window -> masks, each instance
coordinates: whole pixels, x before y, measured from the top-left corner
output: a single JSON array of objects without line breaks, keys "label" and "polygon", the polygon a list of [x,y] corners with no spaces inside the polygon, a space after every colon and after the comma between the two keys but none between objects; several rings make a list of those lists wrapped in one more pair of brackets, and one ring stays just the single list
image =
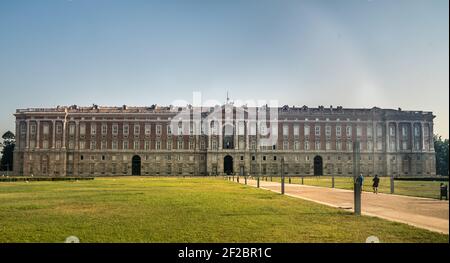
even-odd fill
[{"label": "window", "polygon": [[368,151],[372,151],[373,149],[373,142],[372,141],[368,141],[367,144],[367,149]]},{"label": "window", "polygon": [[212,143],[212,150],[217,150],[217,144],[216,140],[212,140],[211,145]]},{"label": "window", "polygon": [[346,126],[346,135],[349,137],[353,136],[352,135],[352,127],[350,126]]},{"label": "window", "polygon": [[347,144],[347,149],[348,151],[352,151],[353,149],[353,143],[350,141],[348,141]]},{"label": "window", "polygon": [[286,124],[284,124],[283,127],[283,136],[288,136],[289,134],[289,126]]},{"label": "window", "polygon": [[123,148],[122,146],[123,150],[128,150],[129,146],[129,145],[128,141],[123,141]]},{"label": "window", "polygon": [[289,149],[289,145],[288,141],[284,141],[283,144],[283,150],[288,150]]},{"label": "window", "polygon": [[144,145],[145,149],[145,150],[149,150],[150,148],[150,142],[149,141],[145,141],[145,147]]},{"label": "window", "polygon": [[145,135],[150,135],[151,133],[151,125],[149,124],[145,124]]},{"label": "window", "polygon": [[167,142],[167,150],[172,150],[172,142],[173,141],[169,140]]},{"label": "window", "polygon": [[245,135],[245,127],[244,122],[240,121],[242,122],[239,122],[238,127],[238,135]]},{"label": "window", "polygon": [[315,150],[320,150],[321,148],[321,142],[319,141],[315,141]]},{"label": "window", "polygon": [[160,150],[161,148],[161,142],[160,141],[156,141],[156,145],[154,146],[156,146],[156,150]]},{"label": "window", "polygon": [[117,135],[118,133],[118,124],[113,124],[112,127],[112,133],[113,135]]},{"label": "window", "polygon": [[21,123],[20,130],[21,134],[26,134],[26,132],[27,128],[25,123]]},{"label": "window", "polygon": [[49,142],[47,141],[49,140],[44,140],[43,143],[43,147],[44,149],[48,149]]},{"label": "window", "polygon": [[326,126],[326,136],[331,136],[331,126]]},{"label": "window", "polygon": [[305,136],[309,136],[310,134],[310,129],[309,125],[305,125],[304,128],[304,134]]},{"label": "window", "polygon": [[134,141],[134,146],[133,144],[134,150],[139,150],[140,148],[140,142],[138,141]]},{"label": "window", "polygon": [[56,126],[56,132],[57,134],[61,134],[62,132],[62,126],[59,122]]},{"label": "window", "polygon": [[134,124],[134,135],[139,135],[140,133],[140,125],[138,124]]},{"label": "window", "polygon": [[102,135],[106,135],[107,133],[107,124],[102,124],[101,129],[101,131]]},{"label": "window", "polygon": [[331,150],[331,142],[330,141],[326,141],[326,150]]},{"label": "window", "polygon": [[79,148],[80,150],[84,150],[85,148],[85,142],[83,141],[79,141]]},{"label": "window", "polygon": [[408,135],[408,130],[406,125],[402,125],[402,133],[403,137],[407,137]]},{"label": "window", "polygon": [[294,141],[294,150],[299,150],[299,142],[298,141]]},{"label": "window", "polygon": [[129,133],[129,125],[128,124],[124,124],[123,127],[123,133],[124,135],[128,135]]},{"label": "window", "polygon": [[95,135],[96,133],[96,124],[94,123],[92,123],[90,129],[91,127],[91,135]]},{"label": "window", "polygon": [[75,124],[71,123],[69,126],[69,133],[70,135],[74,135],[75,133]]},{"label": "window", "polygon": [[191,141],[189,141],[189,149],[192,150],[194,149],[194,143],[191,139]]},{"label": "window", "polygon": [[391,126],[389,127],[390,131],[390,136],[395,136],[395,127],[394,126]]},{"label": "window", "polygon": [[[157,135],[161,135],[161,125],[156,125],[156,133]],[[168,132],[170,130],[170,126],[168,126]]]},{"label": "window", "polygon": [[101,144],[101,149],[103,150],[107,149],[107,142],[106,141],[102,141]]},{"label": "window", "polygon": [[310,149],[309,144],[308,140],[307,142],[306,140],[304,144],[305,150],[309,150]]},{"label": "window", "polygon": [[184,148],[183,145],[183,141],[179,140],[178,143],[177,149],[183,149]]},{"label": "window", "polygon": [[372,137],[372,125],[368,125],[367,128],[367,132],[366,130],[367,134],[367,137]]},{"label": "window", "polygon": [[341,126],[336,126],[336,136],[339,137],[341,136]]},{"label": "window", "polygon": [[321,135],[321,131],[320,126],[315,126],[315,134],[316,136],[320,136]]},{"label": "window", "polygon": [[95,150],[96,148],[96,141],[91,141],[90,144],[90,150]]},{"label": "window", "polygon": [[357,135],[356,133],[357,137],[361,137],[362,135],[362,127],[358,125],[356,131],[357,129]]},{"label": "window", "polygon": [[80,135],[85,135],[86,133],[86,127],[85,123],[81,123],[80,126]]},{"label": "window", "polygon": [[118,148],[118,142],[115,140],[113,140],[112,143],[112,148],[113,150],[117,150]]},{"label": "window", "polygon": [[295,124],[293,128],[294,136],[297,137],[299,136],[299,125],[297,124]]},{"label": "window", "polygon": [[36,125],[35,124],[31,124],[30,127],[30,133],[32,134],[36,134]]},{"label": "window", "polygon": [[43,126],[43,133],[44,135],[48,135],[49,133],[49,124],[47,123],[46,122]]},{"label": "window", "polygon": [[377,135],[378,137],[382,137],[382,126],[381,125],[377,125]]},{"label": "window", "polygon": [[342,149],[342,145],[341,141],[336,141],[336,149],[337,151],[341,151]]}]

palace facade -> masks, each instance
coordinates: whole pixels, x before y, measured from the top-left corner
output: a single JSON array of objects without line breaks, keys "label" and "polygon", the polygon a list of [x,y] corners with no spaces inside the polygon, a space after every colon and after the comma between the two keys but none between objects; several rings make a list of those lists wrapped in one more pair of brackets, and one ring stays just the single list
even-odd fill
[{"label": "palace facade", "polygon": [[[433,120],[435,116],[430,112],[373,108],[352,109],[320,106],[316,108],[283,106],[274,108],[266,107],[236,107],[229,103],[214,107],[163,107],[155,105],[148,107],[102,107],[95,105],[91,107],[79,107],[75,105],[66,107],[18,109],[15,114],[16,120],[16,146],[14,154],[14,172],[19,175],[52,176],[108,176],[131,175],[220,175],[224,174],[257,175],[280,175],[283,169],[285,174],[293,176],[322,175],[351,176],[353,172],[353,157],[358,156],[361,173],[366,175],[395,176],[435,176],[435,164],[433,142]],[[354,147],[359,145],[359,155],[354,155]]]}]

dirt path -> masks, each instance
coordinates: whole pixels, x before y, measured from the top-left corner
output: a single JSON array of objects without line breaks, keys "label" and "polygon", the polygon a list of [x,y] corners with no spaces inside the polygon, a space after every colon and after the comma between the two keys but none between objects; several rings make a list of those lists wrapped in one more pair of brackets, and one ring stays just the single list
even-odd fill
[{"label": "dirt path", "polygon": [[[449,234],[449,202],[425,198],[395,195],[385,194],[375,194],[368,192],[363,192],[362,197],[362,214],[377,217],[407,224],[437,232]],[[353,209],[353,191],[349,190],[303,185],[285,183],[285,190],[286,195],[308,200],[334,207],[351,210]],[[281,192],[281,184],[277,182],[260,181],[260,187],[269,190],[276,192]],[[248,185],[256,186],[256,180],[247,179]],[[240,183],[244,183],[244,178],[240,177]]]}]

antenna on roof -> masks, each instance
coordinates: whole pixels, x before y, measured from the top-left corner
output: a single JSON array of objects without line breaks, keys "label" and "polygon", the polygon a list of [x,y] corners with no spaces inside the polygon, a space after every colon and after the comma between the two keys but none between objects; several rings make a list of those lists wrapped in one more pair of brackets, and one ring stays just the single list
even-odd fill
[{"label": "antenna on roof", "polygon": [[227,90],[227,95],[226,102],[228,105],[229,101],[229,97],[228,92]]}]

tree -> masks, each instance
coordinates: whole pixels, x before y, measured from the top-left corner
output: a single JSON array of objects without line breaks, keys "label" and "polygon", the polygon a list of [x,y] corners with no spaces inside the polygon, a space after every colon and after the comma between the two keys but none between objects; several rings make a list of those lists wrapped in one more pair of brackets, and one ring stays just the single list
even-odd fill
[{"label": "tree", "polygon": [[3,171],[12,171],[13,167],[13,155],[15,144],[15,138],[14,134],[10,131],[7,131],[7,132],[3,134],[2,139],[3,139],[3,143],[1,143],[2,148],[3,147],[2,151],[2,155],[0,161],[0,170]]},{"label": "tree", "polygon": [[449,139],[442,140],[441,136],[434,135],[434,145],[436,156],[436,174],[439,175],[448,176],[449,174]]}]

